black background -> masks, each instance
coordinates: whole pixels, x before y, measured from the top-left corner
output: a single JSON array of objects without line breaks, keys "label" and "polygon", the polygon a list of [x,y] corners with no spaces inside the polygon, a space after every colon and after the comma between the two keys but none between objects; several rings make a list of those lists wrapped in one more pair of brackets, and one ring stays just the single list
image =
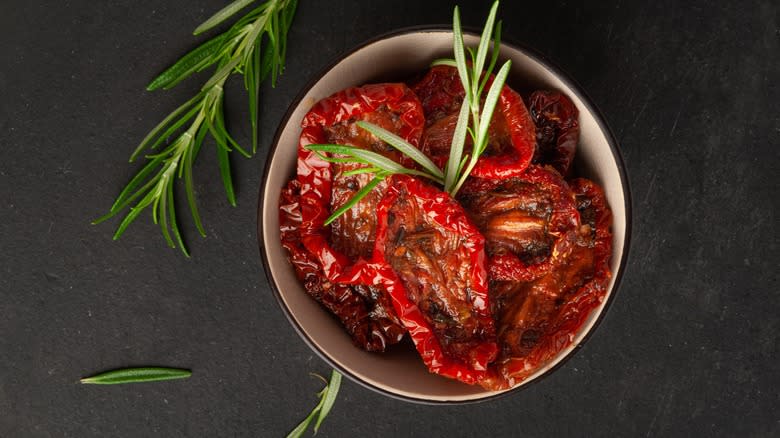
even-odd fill
[{"label": "black background", "polygon": [[[403,26],[450,23],[451,1],[302,1],[291,33],[287,69],[276,88],[262,89],[261,147],[255,159],[233,158],[239,205],[231,209],[224,198],[211,143],[202,152],[196,168],[196,187],[208,237],[197,237],[187,215],[181,215],[193,259],[168,248],[146,214],[117,243],[110,239],[117,221],[91,227],[90,220],[104,213],[138,166],[126,163],[131,150],[152,126],[199,87],[201,75],[168,92],[144,92],[145,83],[197,43],[190,30],[225,4],[222,0],[57,1],[3,1],[0,7],[0,398],[0,436],[282,436],[311,410],[321,383],[308,373],[328,374],[329,369],[295,334],[272,296],[260,264],[256,236],[257,192],[270,140],[290,101],[315,74],[346,50],[371,37]],[[631,256],[619,293],[601,326],[579,353],[555,373],[531,387],[490,403],[460,406],[422,406],[388,399],[347,380],[320,436],[686,436],[780,436],[777,204],[780,127],[780,27],[777,1],[697,1],[576,1],[504,2],[500,11],[507,37],[538,49],[575,77],[602,110],[618,139],[633,187],[634,224]],[[110,368],[152,364],[190,367],[195,373],[189,381],[107,387],[79,386],[78,378]],[[249,132],[245,96],[234,78],[228,96],[229,125],[244,143]],[[480,27],[490,5],[486,1],[461,1],[465,24]]]}]

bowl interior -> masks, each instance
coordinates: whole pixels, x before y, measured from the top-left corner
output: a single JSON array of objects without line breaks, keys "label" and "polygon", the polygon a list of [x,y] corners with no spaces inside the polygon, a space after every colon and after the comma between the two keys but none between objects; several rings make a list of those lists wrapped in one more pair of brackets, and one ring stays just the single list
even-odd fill
[{"label": "bowl interior", "polygon": [[[426,402],[463,402],[492,396],[498,393],[467,385],[429,373],[409,341],[384,354],[367,353],[354,346],[338,322],[305,293],[286,258],[286,254],[280,243],[278,204],[280,191],[294,174],[301,119],[315,102],[345,88],[373,82],[402,81],[424,70],[436,58],[451,57],[452,35],[450,31],[432,30],[415,30],[392,35],[369,43],[350,53],[319,78],[291,108],[279,129],[268,163],[261,195],[259,234],[268,276],[289,319],[314,350],[337,368],[360,383],[389,395]],[[571,98],[580,111],[581,137],[575,164],[580,175],[593,179],[604,187],[614,217],[611,268],[613,275],[605,300],[590,316],[575,337],[573,344],[519,386],[525,385],[550,370],[580,344],[599,318],[613,293],[614,283],[618,277],[627,237],[627,200],[625,183],[621,177],[622,164],[610,145],[614,141],[593,108],[572,84],[538,58],[524,50],[502,43],[501,59],[511,59],[513,63],[507,84],[520,92],[543,88],[560,90]],[[465,35],[466,44],[477,45],[479,36]]]}]

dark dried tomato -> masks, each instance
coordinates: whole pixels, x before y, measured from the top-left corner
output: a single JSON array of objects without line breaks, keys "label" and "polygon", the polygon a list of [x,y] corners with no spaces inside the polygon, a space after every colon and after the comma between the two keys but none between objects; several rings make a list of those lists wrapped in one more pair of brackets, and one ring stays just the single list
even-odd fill
[{"label": "dark dried tomato", "polygon": [[571,166],[579,139],[580,131],[578,117],[579,112],[573,102],[565,95],[557,91],[536,91],[529,96],[529,109],[536,127],[536,149],[533,159],[534,164],[541,164],[552,165],[563,177],[568,177],[571,171]]},{"label": "dark dried tomato", "polygon": [[326,278],[320,264],[302,245],[299,232],[302,221],[299,202],[300,196],[300,182],[292,179],[281,193],[280,202],[280,228],[282,245],[289,253],[289,259],[306,292],[338,318],[356,345],[369,351],[384,352],[387,346],[399,342],[406,331],[396,316],[388,295],[380,285],[350,285],[333,282]]},{"label": "dark dried tomato", "polygon": [[482,381],[483,386],[492,389],[503,389],[513,386],[533,374],[563,350],[571,345],[577,332],[591,313],[603,300],[611,277],[609,266],[611,251],[611,214],[601,189],[589,180],[577,179],[571,182],[580,216],[588,219],[577,226],[577,240],[570,254],[556,268],[545,275],[532,281],[491,281],[491,297],[497,322],[500,353],[487,378]]},{"label": "dark dried tomato", "polygon": [[522,176],[501,180],[480,179],[474,178],[467,181],[458,198],[487,239],[489,277],[494,280],[516,280],[529,281],[548,273],[559,265],[570,254],[577,237],[578,214],[573,193],[563,179],[554,171],[532,165]]},{"label": "dark dried tomato", "polygon": [[484,238],[467,217],[460,205],[445,193],[414,178],[395,174],[377,210],[378,220],[374,257],[374,262],[379,266],[390,266],[400,281],[388,289],[396,305],[396,310],[409,331],[424,361],[431,371],[470,383],[476,383],[484,374],[488,365],[496,356],[495,329],[489,305],[485,265]]},{"label": "dark dried tomato", "polygon": [[405,84],[375,84],[343,90],[316,103],[303,119],[298,154],[298,179],[301,183],[302,243],[320,263],[329,279],[333,280],[359,257],[369,256],[372,248],[376,223],[375,207],[381,197],[385,184],[381,185],[335,221],[329,229],[323,226],[325,219],[364,186],[373,176],[369,174],[344,177],[343,172],[362,166],[353,164],[332,164],[323,160],[315,153],[303,148],[309,144],[324,143],[347,144],[376,151],[397,160],[401,159],[396,152],[389,149],[385,144],[355,125],[358,120],[365,120],[377,124],[395,133],[414,145],[418,144],[424,121],[420,104],[417,98]]},{"label": "dark dried tomato", "polygon": [[[536,137],[534,124],[520,96],[506,85],[502,89],[494,116],[490,124],[488,146],[471,173],[471,176],[485,178],[504,178],[520,175],[530,163],[534,153]],[[465,94],[456,68],[448,66],[435,66],[419,81],[413,85],[414,92],[419,96],[426,118],[426,125],[421,148],[438,166],[443,166],[449,155],[450,146],[460,107]],[[468,153],[473,145],[468,137],[464,153]],[[486,90],[492,83],[492,76],[486,85]]]}]

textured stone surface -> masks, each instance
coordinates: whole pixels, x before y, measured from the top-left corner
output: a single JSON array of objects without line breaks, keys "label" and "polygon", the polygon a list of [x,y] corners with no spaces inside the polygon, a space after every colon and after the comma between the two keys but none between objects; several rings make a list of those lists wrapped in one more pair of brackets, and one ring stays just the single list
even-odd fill
[{"label": "textured stone surface", "polygon": [[[313,407],[320,382],[307,374],[329,370],[294,333],[272,296],[261,267],[255,235],[257,192],[268,143],[287,106],[309,79],[341,53],[369,37],[404,26],[450,22],[451,1],[302,1],[290,38],[288,67],[277,88],[262,90],[261,148],[255,159],[234,158],[239,207],[229,208],[220,185],[212,147],[205,147],[196,168],[196,185],[208,238],[198,238],[185,215],[181,218],[194,256],[190,261],[166,246],[148,217],[133,224],[122,241],[111,241],[116,222],[92,227],[88,222],[103,213],[137,167],[127,164],[128,153],[151,127],[199,86],[196,78],[169,92],[145,93],[145,83],[197,42],[189,31],[226,2],[218,0],[125,2],[6,0],[0,8],[0,414],[0,436],[283,436]],[[525,390],[490,403],[448,407],[419,406],[385,398],[348,381],[320,434],[324,436],[711,436],[780,436],[778,344],[780,325],[777,223],[780,128],[780,13],[777,2],[692,1],[618,1],[504,2],[501,13],[506,36],[536,48],[573,75],[601,108],[620,142],[632,184],[635,217],[631,259],[616,300],[597,332],[574,358],[552,375]],[[155,364],[191,367],[195,373],[189,381],[112,387],[80,387],[78,378],[107,368]],[[230,125],[244,141],[249,131],[242,88],[233,80],[228,99]],[[479,27],[487,12],[487,1],[462,1],[465,24]]]}]

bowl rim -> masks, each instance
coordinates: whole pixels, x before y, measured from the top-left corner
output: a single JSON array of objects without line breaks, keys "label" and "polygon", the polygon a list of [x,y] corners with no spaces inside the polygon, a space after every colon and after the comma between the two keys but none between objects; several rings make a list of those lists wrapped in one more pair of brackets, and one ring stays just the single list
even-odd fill
[{"label": "bowl rim", "polygon": [[[627,265],[630,251],[633,223],[631,190],[624,160],[613,132],[607,123],[602,113],[582,87],[565,70],[534,48],[502,35],[501,44],[509,46],[525,54],[549,70],[566,85],[580,95],[587,111],[593,115],[595,120],[606,139],[616,163],[623,193],[626,224],[622,256],[616,272],[613,287],[598,317],[579,343],[543,373],[527,383],[488,396],[465,400],[433,400],[402,395],[394,393],[366,382],[329,358],[325,353],[318,348],[293,317],[283,300],[270,268],[267,252],[263,240],[263,213],[264,195],[272,160],[285,127],[309,90],[332,69],[347,57],[368,46],[382,40],[412,33],[453,32],[450,25],[416,25],[397,29],[377,35],[358,44],[340,53],[308,80],[290,103],[276,130],[264,164],[263,174],[259,190],[257,213],[257,239],[265,275],[273,294],[283,313],[300,337],[322,360],[354,382],[370,390],[385,396],[402,401],[425,405],[460,405],[481,403],[496,400],[540,382],[562,366],[578,352],[590,338],[604,319],[616,296]],[[481,32],[477,28],[464,27],[464,33],[479,36]]]}]

